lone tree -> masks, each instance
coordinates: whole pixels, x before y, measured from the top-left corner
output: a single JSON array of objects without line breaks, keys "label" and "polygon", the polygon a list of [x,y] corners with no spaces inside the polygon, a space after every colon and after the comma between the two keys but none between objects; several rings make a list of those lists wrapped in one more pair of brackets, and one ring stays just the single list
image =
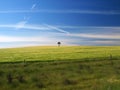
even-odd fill
[{"label": "lone tree", "polygon": [[57,42],[58,46],[59,48],[61,44],[61,42]]}]

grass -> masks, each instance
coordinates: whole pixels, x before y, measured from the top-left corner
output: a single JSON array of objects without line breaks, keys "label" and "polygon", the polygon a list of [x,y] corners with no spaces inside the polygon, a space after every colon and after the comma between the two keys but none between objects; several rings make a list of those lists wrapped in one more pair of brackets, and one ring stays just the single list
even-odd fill
[{"label": "grass", "polygon": [[103,46],[104,47],[92,46],[83,46],[85,47],[79,46],[74,46],[72,47],[59,47],[61,48],[55,47],[31,47],[21,48],[5,49],[1,49],[0,52],[0,90],[120,90],[120,65],[119,67],[120,59],[120,47],[118,46],[107,47]]},{"label": "grass", "polygon": [[0,62],[8,62],[25,61],[23,60],[30,61],[36,61],[53,60],[86,60],[84,59],[89,60],[100,60],[98,59],[103,60],[110,58],[110,55],[112,55],[112,58],[115,59],[119,59],[120,57],[119,52],[120,54],[120,47],[118,46],[108,46],[110,47],[106,46],[102,47],[96,46],[76,46],[62,47],[58,48],[60,47],[55,47],[53,46],[49,47],[45,46],[47,47],[32,47],[20,48],[4,49],[0,49]]}]

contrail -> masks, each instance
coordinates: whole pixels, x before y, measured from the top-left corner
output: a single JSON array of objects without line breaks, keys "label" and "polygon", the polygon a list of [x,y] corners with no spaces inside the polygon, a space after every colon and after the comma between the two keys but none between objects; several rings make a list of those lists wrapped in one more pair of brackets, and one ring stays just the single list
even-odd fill
[{"label": "contrail", "polygon": [[70,32],[64,30],[54,26],[46,24],[43,24],[46,26],[51,29],[61,32],[61,33],[70,34]]},{"label": "contrail", "polygon": [[19,30],[19,28],[24,29],[37,30],[43,30],[41,31],[48,30],[52,30],[50,28],[43,26],[31,25],[27,25],[23,23],[19,24],[21,23],[17,24],[4,24],[6,25],[0,24],[0,28],[16,28],[14,29],[18,28]]},{"label": "contrail", "polygon": [[[38,10],[0,10],[0,13],[55,13],[62,14],[66,13],[71,14],[95,14],[108,15],[120,15],[120,11],[110,10],[112,11],[99,11],[95,10],[97,11],[91,10],[54,10],[44,9],[40,9]],[[31,8],[31,9],[36,7],[36,6],[34,3],[32,7]]]},{"label": "contrail", "polygon": [[32,11],[36,6],[36,4],[33,4],[31,8]]}]

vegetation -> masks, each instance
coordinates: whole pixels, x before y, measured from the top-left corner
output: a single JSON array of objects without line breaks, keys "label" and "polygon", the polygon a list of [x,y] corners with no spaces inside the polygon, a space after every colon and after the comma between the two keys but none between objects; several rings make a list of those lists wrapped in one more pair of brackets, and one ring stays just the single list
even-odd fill
[{"label": "vegetation", "polygon": [[119,46],[109,47],[97,47],[99,46],[93,47],[87,46],[85,47],[76,46],[72,47],[33,47],[21,48],[5,49],[1,49],[0,52],[0,61],[1,59],[0,68],[0,90],[120,90],[120,64],[119,66],[120,60],[120,48]]},{"label": "vegetation", "polygon": [[61,60],[104,60],[108,59],[112,57],[112,59],[120,59],[120,47],[118,46],[109,47],[107,46],[102,47],[96,46],[75,46],[63,47],[65,46],[58,48],[60,47],[55,47],[53,46],[49,47],[45,46],[47,47],[30,47],[20,48],[4,49],[0,49],[0,62],[9,62],[24,61],[24,60],[27,61],[44,61],[48,60],[46,61]]},{"label": "vegetation", "polygon": [[56,43],[58,44],[58,48],[59,46],[60,48],[61,42]]}]

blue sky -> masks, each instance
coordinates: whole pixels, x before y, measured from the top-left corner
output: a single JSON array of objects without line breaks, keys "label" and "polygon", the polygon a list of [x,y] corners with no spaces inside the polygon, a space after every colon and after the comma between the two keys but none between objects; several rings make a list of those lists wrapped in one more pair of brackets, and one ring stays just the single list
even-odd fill
[{"label": "blue sky", "polygon": [[62,42],[63,45],[112,45],[120,45],[120,1],[118,0],[66,0],[1,0],[0,3],[0,46],[1,48],[6,47],[17,47],[26,46],[47,45],[55,45],[58,41]]}]

